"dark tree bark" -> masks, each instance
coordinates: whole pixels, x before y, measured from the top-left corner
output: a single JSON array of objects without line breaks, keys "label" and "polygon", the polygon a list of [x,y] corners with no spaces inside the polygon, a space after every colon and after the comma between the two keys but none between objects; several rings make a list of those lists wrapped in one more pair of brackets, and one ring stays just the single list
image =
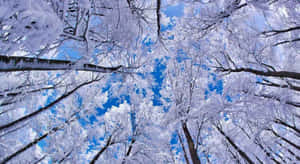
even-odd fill
[{"label": "dark tree bark", "polygon": [[157,22],[157,33],[158,37],[160,37],[160,33],[161,27],[160,23],[161,21],[160,20],[161,16],[160,12],[161,6],[161,0],[157,0],[156,14]]},{"label": "dark tree bark", "polygon": [[0,56],[0,72],[5,72],[26,71],[52,71],[67,70],[88,71],[92,72],[109,73],[116,72],[122,68],[122,66],[121,65],[114,67],[107,67],[99,66],[91,64],[86,64],[84,63],[82,64],[78,62],[74,62],[66,60],[43,59],[27,57],[5,56]]},{"label": "dark tree bark", "polygon": [[294,26],[296,27],[292,27],[285,29],[277,30],[263,31],[262,34],[268,36],[272,36],[284,33],[293,31],[298,30],[300,30],[300,26]]},{"label": "dark tree bark", "polygon": [[262,80],[265,82],[257,82],[257,84],[259,84],[267,86],[282,88],[288,88],[295,91],[300,91],[300,87],[298,86],[293,85],[291,84],[287,85],[283,84],[278,84],[265,79]]},{"label": "dark tree bark", "polygon": [[195,148],[194,142],[191,135],[189,131],[186,123],[184,122],[181,123],[184,134],[188,143],[189,153],[190,151],[190,156],[192,160],[193,164],[201,164],[201,162],[198,156],[197,151]]},{"label": "dark tree bark", "polygon": [[282,71],[263,71],[250,68],[238,68],[234,69],[228,68],[220,68],[219,66],[218,70],[222,72],[245,72],[252,73],[252,74],[264,76],[268,77],[272,77],[289,78],[299,80],[300,80],[300,73],[296,72]]}]

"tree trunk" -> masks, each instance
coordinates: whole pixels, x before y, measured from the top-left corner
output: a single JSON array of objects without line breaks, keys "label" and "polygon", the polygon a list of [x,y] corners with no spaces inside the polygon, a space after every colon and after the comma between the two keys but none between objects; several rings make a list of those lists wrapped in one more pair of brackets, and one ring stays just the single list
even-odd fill
[{"label": "tree trunk", "polygon": [[300,73],[296,72],[282,71],[263,71],[250,68],[241,68],[231,69],[219,68],[219,71],[224,72],[246,72],[251,73],[257,75],[265,76],[269,77],[273,77],[288,78],[299,80],[300,80]]},{"label": "tree trunk", "polygon": [[184,157],[186,161],[187,164],[190,164],[189,161],[187,154],[187,152],[184,146],[183,140],[182,139],[178,131],[177,133],[180,143],[181,144],[184,155]]},{"label": "tree trunk", "polygon": [[188,143],[189,153],[190,151],[190,156],[192,160],[193,164],[201,164],[201,162],[198,156],[197,151],[195,148],[195,146],[193,140],[187,127],[187,124],[184,122],[182,122],[182,128],[185,135],[186,139]]},{"label": "tree trunk", "polygon": [[237,146],[232,139],[228,136],[217,126],[216,127],[216,128],[225,138],[230,144],[239,154],[241,157],[247,161],[247,163],[251,164],[255,164],[256,163],[252,161],[248,155]]},{"label": "tree trunk", "polygon": [[76,87],[72,90],[64,94],[49,104],[44,107],[41,108],[36,111],[26,115],[14,121],[4,125],[0,126],[0,131],[2,131],[6,129],[16,125],[25,121],[45,111],[58,103],[69,96],[77,90],[82,87],[90,84],[96,81],[98,81],[101,79],[95,79],[97,80],[93,80],[83,83]]},{"label": "tree trunk", "polygon": [[25,71],[51,71],[68,70],[87,71],[105,73],[110,73],[118,71],[122,66],[121,65],[114,67],[104,67],[91,64],[86,64],[78,62],[74,62],[66,60],[43,59],[27,57],[7,56],[0,56],[0,72],[4,72]]}]

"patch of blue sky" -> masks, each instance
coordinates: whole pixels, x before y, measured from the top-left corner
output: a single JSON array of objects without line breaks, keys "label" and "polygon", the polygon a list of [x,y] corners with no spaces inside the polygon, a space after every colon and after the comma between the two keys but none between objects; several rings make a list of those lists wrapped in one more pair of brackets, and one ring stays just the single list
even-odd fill
[{"label": "patch of blue sky", "polygon": [[142,49],[145,50],[147,51],[145,52],[151,53],[152,51],[151,46],[155,44],[155,43],[151,38],[149,35],[145,35],[147,36],[142,40]]},{"label": "patch of blue sky", "polygon": [[125,94],[119,95],[121,96],[115,97],[113,96],[110,90],[112,85],[112,83],[122,81],[122,77],[116,74],[112,74],[108,80],[105,86],[105,87],[102,88],[102,93],[106,92],[110,93],[108,95],[108,100],[101,106],[103,107],[97,107],[95,108],[96,112],[96,115],[91,115],[87,116],[84,118],[79,117],[79,115],[78,116],[79,118],[78,119],[80,123],[82,126],[86,126],[88,124],[93,124],[96,122],[98,122],[97,117],[98,116],[103,116],[108,110],[114,106],[117,107],[121,106],[119,105],[125,103],[125,100],[129,105],[130,103],[130,96]]},{"label": "patch of blue sky", "polygon": [[124,103],[126,101],[128,103],[130,103],[130,96],[128,95],[121,95],[118,97],[110,97],[109,95],[107,102],[102,105],[103,106],[102,108],[98,107],[96,108],[97,112],[97,115],[100,116],[104,115],[108,110],[109,109],[113,107],[113,106],[118,107],[119,107],[119,105]]},{"label": "patch of blue sky", "polygon": [[207,65],[203,64],[201,64],[201,68],[207,71],[210,71],[211,70]]},{"label": "patch of blue sky", "polygon": [[209,91],[212,91],[210,92],[215,91],[216,91],[217,94],[222,94],[223,88],[223,81],[221,80],[216,80],[215,83],[209,83],[208,86]]},{"label": "patch of blue sky", "polygon": [[37,144],[42,150],[46,149],[44,148],[47,147],[47,138],[49,137],[46,137],[46,138],[38,142]]},{"label": "patch of blue sky", "polygon": [[173,29],[176,25],[175,20],[172,18],[170,18],[170,22],[166,25],[161,24],[161,27],[160,32],[172,31]]},{"label": "patch of blue sky", "polygon": [[151,73],[154,79],[154,82],[152,86],[152,90],[154,94],[152,99],[154,107],[155,106],[161,106],[163,105],[161,100],[159,99],[162,97],[160,93],[160,91],[162,88],[163,81],[165,77],[163,72],[166,68],[166,64],[163,59],[155,59],[155,64],[154,69]]},{"label": "patch of blue sky", "polygon": [[114,151],[113,156],[116,160],[117,159],[120,158],[118,156],[118,152],[119,152],[121,148],[118,144],[117,149],[117,151]]},{"label": "patch of blue sky", "polygon": [[[109,77],[105,85],[102,89],[102,93],[109,91],[110,87],[111,89],[112,84],[118,82],[122,82],[123,80],[123,76],[120,76],[122,75],[115,73],[111,73],[113,74],[109,75]],[[109,93],[111,93],[110,91]]]},{"label": "patch of blue sky", "polygon": [[98,145],[99,147],[100,143],[99,141],[102,141],[106,138],[102,137],[98,137],[100,138],[91,137],[93,138],[89,139],[88,150],[87,148],[86,153],[91,152],[89,151],[99,150]]},{"label": "patch of blue sky", "polygon": [[74,49],[74,44],[77,44],[73,42],[75,41],[65,41],[61,46],[59,49],[59,52],[57,56],[56,55],[56,59],[67,60],[75,61],[81,58],[80,52],[78,50]]},{"label": "patch of blue sky", "polygon": [[[47,97],[46,101],[45,106],[49,105],[51,103],[56,100],[57,96],[57,91],[55,90],[48,90],[44,92],[43,91],[42,95],[46,95]],[[50,108],[51,113],[55,115],[56,113],[57,115],[56,109],[55,111],[55,106],[54,106]]]},{"label": "patch of blue sky", "polygon": [[144,99],[146,97],[147,93],[146,89],[144,88],[139,89],[141,88],[137,88],[136,91],[137,94],[139,94],[143,95]]},{"label": "patch of blue sky", "polygon": [[170,142],[171,145],[176,144],[178,144],[178,136],[176,132],[173,132],[172,135]]},{"label": "patch of blue sky", "polygon": [[258,76],[256,78],[256,82],[260,82],[259,83],[263,82],[263,78],[262,78]]},{"label": "patch of blue sky", "polygon": [[139,76],[143,79],[147,78],[146,77],[145,73],[139,72],[135,74]]},{"label": "patch of blue sky", "polygon": [[[176,22],[174,18],[177,17],[182,17],[184,14],[184,4],[182,3],[178,3],[178,4],[170,6],[168,6],[163,10],[162,11],[170,20],[170,21],[167,25],[161,24],[161,27],[160,32],[171,31],[172,31],[175,26],[176,26]],[[170,40],[174,40],[175,36],[176,35],[171,35],[167,37]]]},{"label": "patch of blue sky", "polygon": [[134,112],[130,112],[130,119],[132,130],[131,128],[132,132],[135,132],[137,124],[136,123],[136,113]]},{"label": "patch of blue sky", "polygon": [[182,3],[178,3],[178,4],[166,7],[164,10],[161,11],[168,17],[182,17],[184,14],[184,4]]},{"label": "patch of blue sky", "polygon": [[180,146],[178,146],[179,141],[178,140],[178,136],[176,132],[173,132],[171,138],[170,142],[171,146],[171,149],[177,154],[180,152],[182,152],[182,150]]},{"label": "patch of blue sky", "polygon": [[209,99],[207,98],[209,97],[211,92],[216,92],[216,94],[222,95],[223,91],[223,80],[221,79],[217,79],[217,75],[213,73],[210,73],[209,76],[211,76],[213,81],[209,83],[208,82],[208,87],[209,88],[205,89],[205,99]]},{"label": "patch of blue sky", "polygon": [[169,36],[168,37],[169,40],[174,40],[175,38],[175,36],[173,35],[171,35]]},{"label": "patch of blue sky", "polygon": [[96,26],[101,24],[101,18],[100,20],[98,16],[91,16],[89,23],[90,21],[92,26]]},{"label": "patch of blue sky", "polygon": [[224,120],[227,121],[229,120],[228,114],[225,112],[223,115]]},{"label": "patch of blue sky", "polygon": [[225,96],[225,97],[228,102],[233,102],[232,97],[228,95]]},{"label": "patch of blue sky", "polygon": [[147,46],[145,47],[149,47],[153,45],[154,45],[155,42],[151,39],[152,38],[148,36],[150,35],[146,35],[146,36],[142,41],[142,45]]}]

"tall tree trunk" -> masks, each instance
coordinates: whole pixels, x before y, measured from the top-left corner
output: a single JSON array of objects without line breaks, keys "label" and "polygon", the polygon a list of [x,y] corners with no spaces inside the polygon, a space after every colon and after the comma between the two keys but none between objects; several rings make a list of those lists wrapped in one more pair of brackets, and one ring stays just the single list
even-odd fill
[{"label": "tall tree trunk", "polygon": [[110,73],[118,71],[122,66],[121,65],[114,67],[107,67],[99,66],[91,64],[87,64],[78,62],[74,62],[66,60],[43,59],[27,57],[7,56],[1,56],[0,54],[0,72],[4,72],[25,71],[47,71],[64,70],[68,70],[87,71],[105,73]]},{"label": "tall tree trunk", "polygon": [[43,112],[55,105],[64,99],[68,97],[77,90],[82,87],[88,85],[92,83],[101,80],[99,79],[95,79],[81,84],[76,87],[70,91],[64,94],[49,104],[44,107],[41,108],[36,111],[26,115],[16,120],[4,125],[0,126],[0,131],[2,131],[9,128],[14,126],[27,120],[28,120],[33,117],[38,115]]},{"label": "tall tree trunk", "polygon": [[161,36],[160,32],[161,30],[161,26],[160,22],[161,16],[160,12],[161,6],[161,0],[157,0],[157,2],[156,6],[157,4],[156,9],[156,17],[157,21],[156,19],[157,23],[156,21],[157,25],[157,35],[159,39]]},{"label": "tall tree trunk", "polygon": [[190,156],[192,160],[193,164],[201,164],[201,162],[198,156],[197,151],[195,148],[195,146],[192,138],[188,129],[186,122],[183,122],[181,123],[184,134],[188,143],[189,153],[190,151]]},{"label": "tall tree trunk", "polygon": [[185,148],[183,140],[180,135],[178,131],[177,133],[180,143],[181,144],[184,155],[184,157],[186,161],[187,164],[191,164],[189,162],[189,158],[188,158],[186,149]]},{"label": "tall tree trunk", "polygon": [[229,143],[239,154],[242,158],[246,160],[247,163],[251,164],[255,164],[256,163],[252,161],[249,156],[236,145],[233,140],[222,131],[222,129],[217,126],[216,125],[216,129],[222,134]]},{"label": "tall tree trunk", "polygon": [[300,80],[300,73],[296,72],[282,71],[266,71],[258,70],[250,68],[238,68],[234,69],[228,68],[218,68],[219,71],[224,72],[246,72],[251,73],[257,75],[265,76],[269,77],[273,77],[288,78],[299,80]]}]

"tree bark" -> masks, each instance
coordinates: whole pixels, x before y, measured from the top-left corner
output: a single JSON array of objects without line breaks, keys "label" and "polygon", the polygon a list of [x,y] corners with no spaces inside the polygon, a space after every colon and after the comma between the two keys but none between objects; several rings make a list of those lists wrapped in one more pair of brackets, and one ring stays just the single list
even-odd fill
[{"label": "tree bark", "polygon": [[188,143],[189,153],[190,151],[190,156],[192,160],[193,164],[201,164],[201,162],[198,156],[197,151],[195,148],[194,142],[193,141],[192,136],[191,136],[186,123],[184,122],[182,122],[182,128],[185,136]]},{"label": "tree bark", "polygon": [[80,62],[74,62],[66,60],[43,59],[29,57],[5,56],[0,56],[0,72],[5,72],[26,71],[52,71],[67,70],[88,71],[92,72],[109,73],[115,72],[119,70],[122,66],[121,65],[114,67],[107,67],[99,66],[91,64],[84,64],[86,63],[81,64]]}]

